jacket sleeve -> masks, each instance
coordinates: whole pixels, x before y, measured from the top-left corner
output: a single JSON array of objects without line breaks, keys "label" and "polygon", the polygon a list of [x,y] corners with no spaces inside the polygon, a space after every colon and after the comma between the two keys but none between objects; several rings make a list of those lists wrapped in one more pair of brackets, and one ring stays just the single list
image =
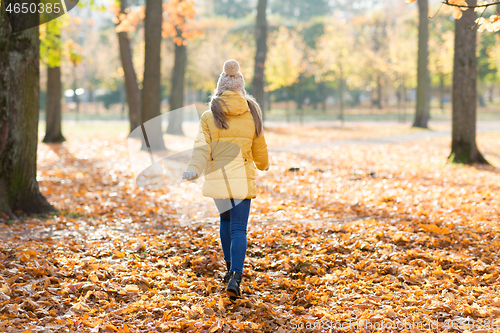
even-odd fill
[{"label": "jacket sleeve", "polygon": [[252,153],[255,164],[258,169],[262,171],[267,171],[269,168],[269,164],[268,151],[266,141],[263,133],[258,137],[254,138],[252,146]]},{"label": "jacket sleeve", "polygon": [[211,139],[209,128],[205,116],[201,116],[199,128],[195,141],[192,156],[188,166],[187,171],[195,171],[197,174],[197,178],[201,176],[206,167],[210,157],[209,148],[210,143]]}]

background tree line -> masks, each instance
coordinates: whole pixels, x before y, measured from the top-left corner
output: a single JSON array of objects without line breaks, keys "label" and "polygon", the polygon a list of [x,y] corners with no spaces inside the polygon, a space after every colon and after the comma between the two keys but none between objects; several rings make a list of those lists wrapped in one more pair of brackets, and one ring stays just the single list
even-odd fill
[{"label": "background tree line", "polygon": [[[418,0],[418,6],[411,7],[400,1],[337,1],[319,0],[306,2],[297,0],[168,0],[123,0],[109,2],[104,6],[85,1],[64,19],[18,33],[13,33],[4,14],[1,19],[0,46],[1,57],[0,106],[1,151],[0,172],[0,211],[12,217],[15,211],[42,212],[53,209],[42,197],[36,184],[36,146],[38,115],[41,105],[46,121],[45,142],[60,142],[64,140],[62,121],[62,94],[74,104],[76,116],[80,113],[81,101],[106,101],[106,106],[120,101],[128,115],[131,129],[162,114],[162,101],[168,101],[168,109],[173,110],[186,104],[185,96],[195,94],[197,100],[205,102],[214,88],[223,62],[230,58],[239,59],[245,78],[251,78],[247,87],[263,107],[266,117],[274,112],[273,103],[285,103],[287,117],[290,103],[303,115],[312,108],[327,112],[327,104],[333,104],[340,120],[344,120],[346,107],[360,105],[383,109],[391,105],[412,104],[415,108],[414,126],[426,128],[431,116],[431,91],[436,91],[437,105],[443,109],[448,96],[453,104],[453,141],[450,161],[463,163],[486,162],[475,145],[476,104],[494,104],[499,61],[495,51],[500,44],[496,35],[481,34],[477,43],[477,29],[470,29],[478,18],[474,11],[464,7],[477,5],[474,0],[468,0],[466,5],[451,5],[453,13],[440,11],[430,22],[427,0]],[[182,134],[182,118],[171,119],[166,130],[172,134]],[[152,150],[165,150],[163,140],[147,143]],[[17,63],[7,59],[24,59]],[[40,89],[44,98],[40,106]],[[164,131],[158,123],[157,131]]]}]

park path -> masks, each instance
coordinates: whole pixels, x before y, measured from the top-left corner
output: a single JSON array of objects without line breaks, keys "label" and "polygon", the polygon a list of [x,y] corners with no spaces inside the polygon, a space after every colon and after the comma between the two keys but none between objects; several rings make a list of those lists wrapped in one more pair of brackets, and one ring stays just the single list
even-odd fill
[{"label": "park path", "polygon": [[[331,140],[319,142],[295,143],[277,148],[269,149],[270,152],[275,153],[287,152],[290,153],[301,153],[312,150],[338,146],[357,145],[401,144],[413,141],[425,140],[446,137],[451,137],[451,130],[423,130],[423,131],[401,134],[368,138],[351,139]],[[477,126],[477,133],[483,133],[500,131],[500,121],[480,121]]]}]

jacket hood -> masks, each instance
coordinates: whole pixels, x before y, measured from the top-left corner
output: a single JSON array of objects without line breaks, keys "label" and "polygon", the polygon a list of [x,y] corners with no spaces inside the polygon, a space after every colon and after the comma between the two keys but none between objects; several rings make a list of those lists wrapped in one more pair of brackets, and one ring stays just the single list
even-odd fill
[{"label": "jacket hood", "polygon": [[243,114],[249,110],[248,102],[247,102],[246,98],[239,93],[235,91],[230,90],[226,90],[220,97],[227,105],[227,109],[223,102],[222,107],[226,114],[235,116]]}]

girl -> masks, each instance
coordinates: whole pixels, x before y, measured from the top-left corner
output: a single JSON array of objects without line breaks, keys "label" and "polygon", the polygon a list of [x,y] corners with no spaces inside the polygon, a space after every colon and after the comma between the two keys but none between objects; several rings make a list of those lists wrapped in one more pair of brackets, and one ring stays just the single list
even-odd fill
[{"label": "girl", "polygon": [[240,286],[247,246],[247,225],[249,216],[251,199],[256,198],[256,187],[255,183],[256,167],[260,170],[267,171],[269,167],[267,146],[263,133],[263,126],[261,109],[253,97],[246,94],[244,77],[240,72],[239,63],[235,60],[229,60],[225,62],[210,104],[210,110],[203,113],[191,160],[187,169],[183,174],[184,179],[192,180],[198,178],[204,171],[205,177],[202,189],[203,195],[213,198],[220,215],[220,236],[227,272],[223,281],[228,283],[226,291],[232,300],[240,296]]}]

